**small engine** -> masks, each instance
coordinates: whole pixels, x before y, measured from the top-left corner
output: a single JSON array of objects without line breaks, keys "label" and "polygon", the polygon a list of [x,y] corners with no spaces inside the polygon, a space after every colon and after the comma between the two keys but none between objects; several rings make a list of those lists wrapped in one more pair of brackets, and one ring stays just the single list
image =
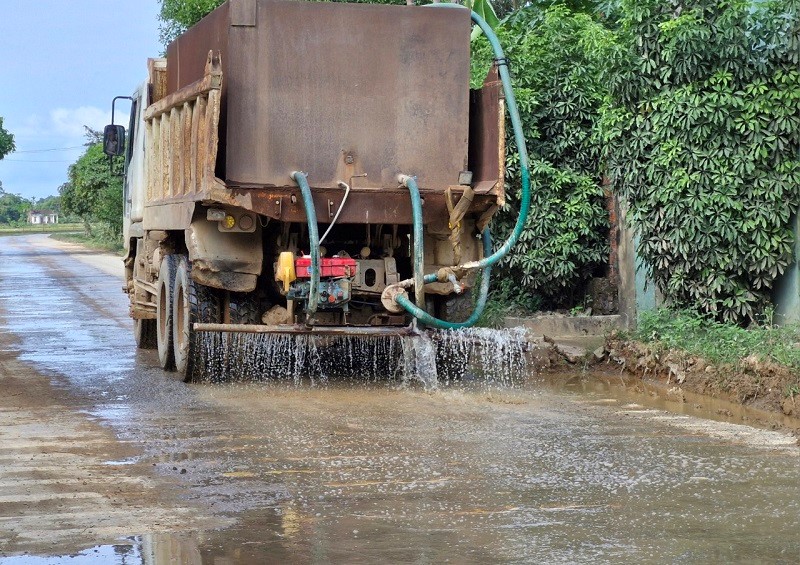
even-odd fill
[{"label": "small engine", "polygon": [[[357,265],[356,261],[349,257],[321,257],[320,262],[319,301],[318,308],[322,310],[343,308],[347,312],[347,305],[352,295],[352,282],[356,275]],[[290,253],[282,253],[276,266],[276,280],[283,282],[284,291],[288,300],[308,300],[311,287],[311,256],[303,256],[296,258]]]}]

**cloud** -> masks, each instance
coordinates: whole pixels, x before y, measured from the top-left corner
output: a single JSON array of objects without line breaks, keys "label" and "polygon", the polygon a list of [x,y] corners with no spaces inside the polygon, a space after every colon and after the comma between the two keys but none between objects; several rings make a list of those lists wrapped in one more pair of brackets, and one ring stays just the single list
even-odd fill
[{"label": "cloud", "polygon": [[58,108],[51,110],[48,118],[38,114],[29,115],[20,122],[15,123],[9,119],[5,127],[15,135],[18,150],[31,149],[38,149],[43,144],[49,147],[56,143],[74,144],[83,142],[85,138],[84,126],[88,126],[93,129],[102,131],[103,127],[110,122],[111,115],[110,111],[91,106],[84,106],[73,109],[67,108]]},{"label": "cloud", "polygon": [[102,130],[103,127],[111,121],[111,113],[106,110],[91,106],[84,106],[74,109],[58,108],[51,111],[50,115],[52,124],[52,130],[54,133],[68,137],[81,137],[85,134],[84,125],[96,130]]},{"label": "cloud", "polygon": [[6,125],[7,129],[12,132],[17,140],[17,149],[21,149],[19,142],[20,138],[32,138],[44,135],[46,128],[45,120],[40,116],[35,114],[27,117],[20,123],[15,122],[11,118]]}]

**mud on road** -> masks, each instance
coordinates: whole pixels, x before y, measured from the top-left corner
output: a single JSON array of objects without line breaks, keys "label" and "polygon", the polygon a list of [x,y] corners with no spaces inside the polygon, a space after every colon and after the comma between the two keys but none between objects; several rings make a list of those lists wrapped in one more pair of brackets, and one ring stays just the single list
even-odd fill
[{"label": "mud on road", "polygon": [[718,562],[760,560],[792,563],[800,553],[800,503],[796,496],[800,464],[795,438],[788,435],[674,413],[635,399],[592,389],[547,389],[536,375],[513,388],[453,385],[434,393],[388,383],[331,383],[321,386],[257,383],[249,385],[184,385],[156,368],[155,354],[135,351],[120,280],[57,247],[37,238],[0,238],[0,563],[21,564],[25,553],[46,559],[29,563],[67,563],[71,554],[91,563],[415,562]]},{"label": "mud on road", "polygon": [[[113,430],[86,414],[87,400],[80,395],[85,391],[71,389],[62,374],[42,372],[19,358],[26,353],[36,357],[36,350],[22,344],[17,334],[7,329],[15,316],[23,316],[25,324],[17,331],[28,337],[44,334],[48,325],[61,325],[74,339],[50,343],[48,355],[83,357],[84,351],[76,351],[74,335],[81,332],[80,320],[70,319],[71,307],[68,301],[61,301],[62,308],[51,308],[37,299],[38,272],[32,257],[55,268],[51,275],[77,290],[78,298],[100,317],[108,315],[109,304],[91,293],[94,285],[77,283],[74,274],[62,272],[58,267],[64,257],[80,271],[89,268],[90,278],[105,273],[116,277],[122,274],[121,260],[116,257],[87,251],[76,245],[58,242],[41,236],[33,238],[5,238],[12,248],[26,250],[12,259],[5,255],[0,261],[17,261],[15,283],[24,285],[22,291],[10,289],[8,278],[0,279],[0,453],[0,554],[50,551],[61,546],[90,547],[100,540],[114,540],[140,531],[219,527],[230,522],[220,518],[212,518],[194,506],[181,503],[167,480],[153,477],[152,470],[134,460],[140,450],[129,442],[119,439]],[[20,306],[41,312],[40,317],[18,312]]]},{"label": "mud on road", "polygon": [[205,516],[196,507],[182,503],[164,478],[154,480],[151,470],[142,463],[135,463],[138,448],[118,439],[112,431],[75,410],[75,401],[68,392],[53,386],[48,378],[38,374],[27,365],[18,361],[7,340],[0,339],[0,490],[0,554],[19,551],[49,551],[65,544],[81,547],[91,547],[99,540],[112,540],[138,532],[179,528],[203,529],[225,525],[225,521]]}]

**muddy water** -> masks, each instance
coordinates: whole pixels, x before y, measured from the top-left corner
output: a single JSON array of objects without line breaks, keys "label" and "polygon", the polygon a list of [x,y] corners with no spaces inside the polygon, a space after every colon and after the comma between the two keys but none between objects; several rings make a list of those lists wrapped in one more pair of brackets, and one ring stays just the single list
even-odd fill
[{"label": "muddy water", "polygon": [[[0,563],[248,563],[271,562],[713,562],[746,561],[796,562],[800,554],[800,459],[795,439],[784,434],[677,413],[648,401],[649,394],[627,397],[597,389],[547,387],[535,375],[516,386],[486,386],[478,381],[441,387],[434,392],[390,382],[275,383],[186,386],[157,369],[153,352],[135,352],[119,280],[27,239],[0,239],[0,349],[9,349],[44,382],[51,385],[71,412],[111,431],[124,449],[103,448],[107,468],[145,472],[164,496],[141,500],[160,512],[181,506],[218,523],[200,527],[182,514],[173,522],[136,520],[125,535],[61,538],[50,521],[25,535],[5,536],[14,518],[0,509]],[[11,475],[37,478],[12,459],[2,459],[0,490]],[[125,531],[125,514],[115,517],[115,531]]]}]

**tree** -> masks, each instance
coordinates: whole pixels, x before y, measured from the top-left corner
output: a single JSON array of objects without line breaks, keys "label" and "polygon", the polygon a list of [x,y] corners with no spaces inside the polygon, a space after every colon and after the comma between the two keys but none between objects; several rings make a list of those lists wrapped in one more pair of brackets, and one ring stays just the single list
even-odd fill
[{"label": "tree", "polygon": [[69,168],[68,175],[69,181],[60,187],[61,204],[65,213],[77,215],[82,219],[87,235],[91,235],[91,219],[105,223],[113,235],[120,235],[122,227],[123,202],[122,189],[122,178],[111,170],[108,158],[102,151],[102,143],[97,143],[88,147],[85,153]]},{"label": "tree", "polygon": [[[534,5],[518,11],[504,20],[496,30],[509,62],[524,131],[531,158],[532,204],[527,224],[516,247],[497,271],[497,277],[517,281],[517,293],[526,294],[534,291],[545,298],[549,307],[571,306],[581,286],[608,262],[608,216],[600,183],[602,150],[598,113],[608,92],[602,78],[605,54],[613,42],[613,34],[589,15],[572,11],[562,4],[542,10]],[[507,127],[507,195],[510,206],[497,214],[498,241],[516,220],[520,189],[519,170],[511,127]],[[486,40],[481,38],[473,42],[473,86],[479,86],[493,57]]]},{"label": "tree", "polygon": [[640,235],[639,255],[659,288],[674,305],[692,308],[725,321],[745,323],[758,317],[769,304],[773,282],[793,260],[790,218],[800,204],[800,4],[797,0],[663,2],[659,0],[625,0],[620,33],[622,48],[610,61],[611,104],[603,110],[611,172],[616,190],[629,202],[631,223]]},{"label": "tree", "polygon": [[2,183],[0,183],[0,223],[6,224],[11,223],[18,222],[24,219],[28,211],[31,207],[31,202],[19,195],[5,192],[2,187]]},{"label": "tree", "polygon": [[50,210],[59,213],[61,212],[61,197],[56,195],[40,198],[33,202],[33,207],[39,210]]},{"label": "tree", "polygon": [[3,119],[4,118],[0,117],[0,161],[8,154],[14,151],[15,147],[14,136],[3,127]]},{"label": "tree", "polygon": [[159,27],[160,39],[165,46],[187,29],[193,25],[224,2],[224,0],[161,0],[161,7],[159,15],[161,22]]}]

